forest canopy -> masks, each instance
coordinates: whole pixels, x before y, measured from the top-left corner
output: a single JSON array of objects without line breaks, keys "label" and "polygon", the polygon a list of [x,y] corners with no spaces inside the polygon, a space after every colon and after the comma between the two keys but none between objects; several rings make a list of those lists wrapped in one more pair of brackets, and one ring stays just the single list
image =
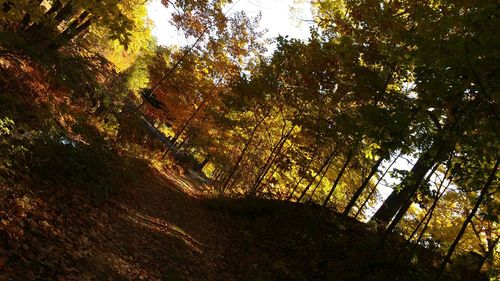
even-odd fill
[{"label": "forest canopy", "polygon": [[[419,246],[442,255],[434,276],[438,279],[466,257],[477,255],[480,261],[468,266],[495,281],[500,271],[499,221],[500,197],[498,182],[499,142],[500,37],[498,33],[500,10],[496,1],[478,0],[473,1],[315,0],[310,3],[313,17],[309,40],[301,40],[281,36],[273,39],[274,49],[259,24],[260,16],[252,17],[241,11],[231,11],[236,1],[200,0],[168,0],[161,3],[172,11],[172,24],[193,43],[186,46],[159,46],[151,34],[152,24],[147,15],[147,0],[112,0],[94,1],[72,0],[0,0],[0,186],[9,186],[9,190],[22,183],[25,176],[35,172],[54,185],[67,181],[48,174],[64,166],[77,181],[75,186],[86,186],[89,180],[70,170],[87,161],[96,167],[84,171],[100,191],[106,184],[106,197],[112,192],[117,177],[100,181],[100,171],[118,172],[106,153],[112,151],[171,169],[174,164],[199,173],[206,181],[204,196],[214,197],[275,200],[317,206],[321,217],[330,211],[337,214],[341,222],[354,218],[383,234],[374,255],[381,255],[383,246],[394,232],[399,234],[411,250],[408,266]],[[41,69],[39,76],[52,77],[46,85],[33,78],[25,78],[16,90],[10,90],[8,72],[17,69]],[[95,146],[100,148],[81,155],[72,148]],[[36,87],[44,94],[11,94]],[[43,164],[44,159],[54,159],[52,168]],[[106,161],[87,157],[94,154],[106,157]],[[389,197],[383,196],[383,190],[390,190]]]}]

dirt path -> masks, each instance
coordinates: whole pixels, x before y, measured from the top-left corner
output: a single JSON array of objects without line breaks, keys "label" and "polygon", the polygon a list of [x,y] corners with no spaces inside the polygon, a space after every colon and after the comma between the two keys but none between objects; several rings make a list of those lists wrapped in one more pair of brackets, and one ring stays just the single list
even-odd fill
[{"label": "dirt path", "polygon": [[[9,210],[18,209],[20,213],[9,215],[13,219],[21,215],[23,219],[19,221],[12,220],[10,228],[0,228],[0,234],[5,240],[0,245],[0,280],[221,280],[224,250],[221,245],[227,245],[221,231],[213,216],[194,195],[188,195],[185,191],[193,193],[195,187],[189,179],[179,174],[160,174],[150,170],[142,179],[105,205],[97,207],[91,204],[90,199],[82,195],[56,195],[49,198],[26,198],[25,204],[14,199]],[[227,275],[224,280],[232,280]]]},{"label": "dirt path", "polygon": [[[115,278],[134,280],[142,279],[147,280],[221,280],[224,250],[221,245],[227,245],[224,240],[223,231],[217,226],[216,219],[203,205],[198,199],[186,193],[196,187],[187,177],[177,174],[158,174],[153,178],[142,182],[140,188],[132,189],[119,203],[119,209],[107,234],[100,242],[96,248],[95,257],[100,260],[111,269]],[[103,268],[102,275],[109,275],[109,270]]]}]

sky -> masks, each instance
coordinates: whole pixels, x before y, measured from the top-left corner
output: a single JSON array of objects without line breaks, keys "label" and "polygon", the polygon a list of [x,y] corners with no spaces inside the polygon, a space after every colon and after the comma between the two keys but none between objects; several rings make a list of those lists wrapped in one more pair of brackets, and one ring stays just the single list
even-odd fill
[{"label": "sky", "polygon": [[[306,1],[299,3],[295,0],[234,0],[235,5],[231,4],[226,7],[226,11],[232,7],[228,14],[229,16],[240,11],[244,11],[248,16],[253,17],[257,16],[260,11],[262,14],[261,29],[268,29],[267,38],[274,38],[280,35],[284,36],[287,35],[291,38],[294,38],[306,40],[309,36],[309,31],[310,21],[312,17],[310,6]],[[161,4],[160,0],[151,0],[148,5],[148,16],[152,21],[154,26],[152,32],[160,45],[184,45],[192,43],[195,39],[188,40],[170,24],[172,8],[168,9]]]}]

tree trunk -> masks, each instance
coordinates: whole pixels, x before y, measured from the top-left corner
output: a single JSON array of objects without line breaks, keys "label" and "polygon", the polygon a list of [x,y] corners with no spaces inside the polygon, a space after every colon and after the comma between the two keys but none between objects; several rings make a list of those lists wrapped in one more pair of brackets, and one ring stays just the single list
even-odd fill
[{"label": "tree trunk", "polygon": [[500,162],[500,158],[497,158],[496,162],[491,172],[487,181],[482,189],[478,198],[473,208],[467,217],[462,226],[457,236],[450,247],[439,269],[437,276],[435,280],[438,281],[440,280],[444,272],[446,266],[450,260],[453,253],[455,249],[462,237],[468,225],[472,220],[479,207],[486,196],[488,192],[487,192],[491,185],[496,179],[496,175],[498,167]]},{"label": "tree trunk", "polygon": [[[420,186],[420,182],[418,186],[417,186],[413,189],[411,194],[405,199],[405,202],[403,202],[403,206],[399,209],[395,217],[384,232],[380,241],[374,251],[370,259],[375,259],[377,255],[383,247],[385,243],[385,242],[396,226],[403,217],[405,215],[406,211],[408,208],[412,203],[412,198],[415,194],[417,191],[419,186]],[[431,175],[432,175],[439,164],[437,164],[433,169],[426,179],[429,179]]]},{"label": "tree trunk", "polygon": [[437,191],[436,197],[433,201],[432,205],[427,212],[424,217],[410,235],[401,250],[411,243],[411,239],[417,232],[423,222],[425,221],[425,224],[416,241],[412,246],[404,267],[406,269],[409,265],[413,256],[427,229],[433,217],[434,212],[439,200],[445,194],[452,181],[451,177],[448,183],[443,190],[441,190],[447,175],[451,167],[451,163],[447,169],[444,175],[443,180],[440,185]]},{"label": "tree trunk", "polygon": [[331,165],[333,161],[330,161],[328,165],[326,166],[325,170],[320,178],[318,182],[315,186],[310,195],[307,201],[307,203],[309,203],[311,202],[314,195],[321,183],[323,179],[326,175],[328,172]]},{"label": "tree trunk", "polygon": [[405,178],[401,184],[402,188],[400,192],[394,190],[384,202],[374,215],[371,220],[387,225],[396,214],[403,206],[408,199],[414,194],[427,173],[436,162],[441,162],[443,157],[449,154],[449,153],[454,147],[454,143],[447,142],[440,134],[434,142],[430,149],[422,154],[410,172]]},{"label": "tree trunk", "polygon": [[321,208],[320,217],[323,214],[329,201],[339,182],[343,174],[351,160],[354,154],[354,149],[350,149],[347,156],[343,166],[342,167],[336,179],[323,203]]},{"label": "tree trunk", "polygon": [[[300,176],[299,180],[289,194],[286,200],[289,201],[293,196],[293,195],[303,179],[304,179],[311,164],[313,163],[317,153],[318,149],[316,148],[311,159],[308,163],[305,168],[304,175]],[[290,189],[289,190],[290,192]]]},{"label": "tree trunk", "polygon": [[382,154],[380,157],[372,167],[370,172],[361,185],[356,191],[353,195],[351,199],[348,204],[344,210],[342,214],[345,217],[347,217],[349,213],[354,206],[356,202],[370,181],[373,176],[377,172],[379,167],[381,164],[385,159],[385,154]]},{"label": "tree trunk", "polygon": [[[44,16],[47,17],[57,12],[61,9],[62,5],[62,4],[59,0],[55,0],[52,4],[50,8],[44,13]],[[33,25],[29,26],[26,30],[30,32],[34,32],[41,27],[40,24],[31,24]],[[41,1],[39,2],[44,2],[42,1]]]},{"label": "tree trunk", "polygon": [[248,162],[245,162],[236,172],[233,177],[233,179],[228,186],[227,190],[228,189],[230,190],[241,181],[241,178],[243,174],[242,171],[244,171],[244,170],[248,164]]},{"label": "tree trunk", "polygon": [[440,164],[438,163],[433,167],[428,175],[415,189],[410,195],[405,203],[400,209],[394,218],[394,220],[390,223],[396,225],[403,217],[406,213],[413,202],[413,198],[416,193],[418,190],[422,185],[422,183],[426,183],[431,179],[429,178],[433,175]]},{"label": "tree trunk", "polygon": [[355,218],[357,218],[361,212],[362,210],[368,202],[370,197],[371,197],[376,190],[378,185],[389,171],[402,154],[402,152],[400,152],[394,159],[387,168],[377,181],[370,192],[365,199],[362,204],[357,211],[354,217]]},{"label": "tree trunk", "polygon": [[[66,44],[84,30],[89,27],[91,23],[91,19],[86,19],[90,14],[86,11],[82,12],[77,18],[71,22],[68,26],[59,36],[52,44],[48,48],[55,49]],[[60,13],[62,13],[62,9],[61,11]]]},{"label": "tree trunk", "polygon": [[45,15],[49,15],[54,13],[58,11],[61,7],[62,5],[60,1],[59,0],[55,0],[51,7],[50,8],[50,9],[45,12]]},{"label": "tree trunk", "polygon": [[491,243],[490,244],[488,248],[488,252],[485,254],[480,263],[478,266],[477,271],[478,275],[480,273],[481,269],[488,259],[493,257],[493,254],[494,250],[500,239],[500,236],[499,236]]},{"label": "tree trunk", "polygon": [[424,227],[418,240],[417,239],[417,244],[425,231],[428,225],[428,224],[432,218],[434,210],[436,207],[438,202],[447,190],[449,186],[451,183],[451,178],[449,182],[445,187],[444,190],[441,190],[448,174],[451,168],[451,160],[450,163],[447,168],[444,174],[443,179],[440,184],[436,192],[436,196],[433,201],[433,203],[424,217],[420,222],[415,228],[406,241],[410,242],[413,237],[418,231],[418,230],[423,223],[426,222]]},{"label": "tree trunk", "polygon": [[335,155],[336,155],[337,149],[334,149],[326,159],[318,171],[313,178],[302,192],[297,200],[297,202],[300,202],[307,192],[312,184],[314,183],[318,175],[320,175],[325,167],[329,164],[331,160],[332,162]]},{"label": "tree trunk", "polygon": [[267,159],[265,164],[260,171],[255,181],[250,190],[249,195],[254,196],[256,191],[272,165],[275,160],[281,151],[281,150],[287,139],[288,139],[292,132],[295,127],[295,125],[293,125],[290,129],[285,135],[281,137],[277,144],[274,147]]},{"label": "tree trunk", "polygon": [[265,116],[259,120],[252,130],[249,138],[246,142],[234,166],[227,178],[221,190],[221,195],[223,195],[228,184],[234,174],[240,163],[245,154],[246,150],[247,150],[249,145],[253,139],[254,136],[260,124],[265,120],[267,116]]},{"label": "tree trunk", "polygon": [[186,128],[194,118],[198,112],[199,112],[206,102],[207,100],[205,99],[191,115],[188,119],[183,125],[180,130],[176,133],[170,144],[162,156],[161,159],[164,159],[165,157],[175,144],[175,143],[180,136],[184,131]]},{"label": "tree trunk", "polygon": [[[257,190],[256,189],[255,195],[258,196],[263,193],[263,187],[267,187],[268,192],[271,193],[272,193],[271,189],[268,187],[270,186],[265,183],[263,184],[261,184]],[[278,169],[278,165],[274,165],[274,167],[269,176],[267,182],[273,178],[275,174]]]},{"label": "tree trunk", "polygon": [[88,29],[92,23],[92,19],[88,18],[90,19],[88,19],[74,30],[74,32],[68,37],[66,42],[70,42],[69,41],[83,33],[83,32],[88,30]]},{"label": "tree trunk", "polygon": [[[71,15],[73,11],[72,3],[70,2],[68,2],[65,6],[60,9],[59,9],[56,11],[57,13],[55,17],[56,22],[56,26],[60,24],[63,21],[71,17]],[[89,13],[85,11],[82,13],[86,13],[85,18]]]},{"label": "tree trunk", "polygon": [[22,20],[18,29],[20,31],[24,31],[30,23],[31,21],[31,16],[28,12],[27,14],[25,14]]}]

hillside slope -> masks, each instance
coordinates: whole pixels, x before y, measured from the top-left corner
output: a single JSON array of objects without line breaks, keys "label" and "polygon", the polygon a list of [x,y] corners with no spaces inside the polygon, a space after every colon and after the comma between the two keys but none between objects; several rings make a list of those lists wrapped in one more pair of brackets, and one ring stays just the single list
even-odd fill
[{"label": "hillside slope", "polygon": [[[50,196],[36,196],[5,199],[7,208],[2,213],[2,237],[8,241],[1,248],[1,280],[253,280],[396,280],[400,273],[407,276],[400,280],[428,280],[433,272],[424,271],[417,268],[432,268],[438,257],[428,253],[411,272],[399,272],[398,267],[403,260],[396,257],[400,243],[396,240],[372,262],[367,261],[379,237],[360,223],[349,221],[343,226],[337,223],[333,213],[317,221],[319,210],[313,207],[262,200],[232,200],[203,198],[195,183],[181,173],[158,171],[142,163],[142,171],[136,180],[108,203],[96,204],[91,197],[81,193],[57,193]],[[365,275],[359,270],[371,266]]]}]

